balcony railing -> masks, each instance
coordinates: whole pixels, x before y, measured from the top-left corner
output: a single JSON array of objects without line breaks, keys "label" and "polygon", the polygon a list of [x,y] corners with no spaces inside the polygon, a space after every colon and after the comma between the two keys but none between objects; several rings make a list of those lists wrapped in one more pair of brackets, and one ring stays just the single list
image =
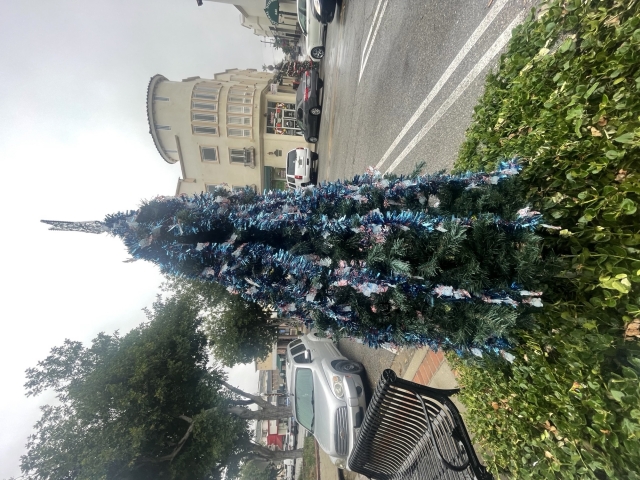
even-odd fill
[{"label": "balcony railing", "polygon": [[255,160],[255,149],[253,148],[244,148],[244,166],[247,167],[251,168],[255,168],[256,163]]}]

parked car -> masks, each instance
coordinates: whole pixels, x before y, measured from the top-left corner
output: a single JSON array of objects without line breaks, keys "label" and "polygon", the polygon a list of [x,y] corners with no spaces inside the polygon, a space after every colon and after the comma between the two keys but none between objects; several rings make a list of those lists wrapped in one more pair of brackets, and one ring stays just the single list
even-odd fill
[{"label": "parked car", "polygon": [[317,182],[317,164],[318,154],[312,151],[308,148],[299,147],[288,152],[286,159],[286,175],[288,187],[292,189],[302,188]]},{"label": "parked car", "polygon": [[298,424],[294,417],[290,417],[289,422],[289,432],[296,437],[297,437],[298,433]]},{"label": "parked car", "polygon": [[360,363],[354,362],[341,355],[330,339],[318,337],[313,332],[295,340],[287,346],[286,373],[289,392],[293,397],[293,410],[296,421],[313,435],[321,448],[329,455],[333,463],[339,468],[346,468],[349,455],[353,448],[362,424],[366,407],[366,402],[363,383],[361,376],[364,370]]},{"label": "parked car", "polygon": [[324,26],[312,13],[314,0],[297,0],[297,12],[298,22],[306,39],[306,46],[307,54],[315,60],[321,60],[325,55],[325,49],[323,39]]},{"label": "parked car", "polygon": [[285,469],[285,479],[288,480],[293,480],[295,475],[295,460],[293,459],[285,459],[283,462]]},{"label": "parked car", "polygon": [[315,18],[319,21],[324,24],[331,23],[334,18],[335,12],[336,10],[337,0],[313,0],[312,12]]},{"label": "parked car", "polygon": [[318,138],[322,109],[319,92],[323,85],[323,81],[319,77],[317,70],[313,69],[304,73],[300,80],[300,85],[297,90],[296,97],[296,113],[298,126],[303,132],[306,141],[310,143],[316,143]]}]

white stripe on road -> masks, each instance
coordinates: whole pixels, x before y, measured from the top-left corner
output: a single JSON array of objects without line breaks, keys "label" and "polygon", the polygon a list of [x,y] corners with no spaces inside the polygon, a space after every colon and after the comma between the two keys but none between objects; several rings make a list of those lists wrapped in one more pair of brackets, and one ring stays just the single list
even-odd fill
[{"label": "white stripe on road", "polygon": [[480,60],[467,75],[415,137],[411,141],[398,157],[394,161],[390,166],[385,173],[391,173],[406,157],[417,144],[430,130],[464,92],[480,73],[490,62],[497,53],[504,47],[511,37],[511,33],[513,28],[523,21],[527,12],[521,11]]},{"label": "white stripe on road", "polygon": [[382,0],[379,0],[376,8],[371,26],[366,39],[361,57],[361,64],[364,59],[365,53],[367,49],[368,44],[375,24],[376,24],[376,21],[380,7],[382,3]]},{"label": "white stripe on road", "polygon": [[418,119],[448,80],[452,74],[485,31],[509,0],[498,0],[480,23],[437,82],[427,96],[420,106],[412,116],[378,163],[375,168],[380,169],[381,167],[413,125]]},{"label": "white stripe on road", "polygon": [[361,65],[359,77],[359,82],[361,78],[367,64],[369,56],[380,26],[382,18],[386,9],[389,0],[385,0],[379,17],[377,17],[378,9],[380,6],[379,2],[370,30],[369,35],[371,35],[371,30],[376,23],[377,22],[375,29],[371,38],[371,43],[369,43],[369,36],[365,43],[365,47],[363,51],[363,60],[361,60]]}]

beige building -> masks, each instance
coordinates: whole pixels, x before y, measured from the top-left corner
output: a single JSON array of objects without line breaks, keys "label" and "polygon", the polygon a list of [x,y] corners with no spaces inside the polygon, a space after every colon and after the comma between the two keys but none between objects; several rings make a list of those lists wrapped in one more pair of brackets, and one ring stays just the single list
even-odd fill
[{"label": "beige building", "polygon": [[[295,43],[300,36],[301,32],[297,25],[297,4],[296,0],[205,0],[212,2],[230,4],[235,6],[241,15],[241,25],[247,28],[253,29],[254,33],[259,36],[289,38]],[[204,3],[198,1],[199,6]]]},{"label": "beige building", "polygon": [[[286,360],[286,349],[289,343],[296,339],[302,333],[299,329],[286,323],[284,323],[278,326],[278,330],[277,339],[273,346],[272,350],[264,360],[255,360],[255,370],[258,371],[275,370],[284,372],[284,367]],[[274,385],[274,391],[279,387]]]},{"label": "beige building", "polygon": [[176,189],[176,195],[201,193],[223,184],[230,188],[243,188],[248,185],[260,192],[266,189],[285,189],[285,159],[288,151],[298,147],[309,147],[295,121],[295,92],[290,85],[271,85],[273,73],[250,70],[230,69],[216,74],[212,80],[193,77],[180,81],[172,81],[159,74],[151,78],[147,94],[147,109],[150,132],[156,147],[163,159],[170,164],[180,163],[182,175]]}]

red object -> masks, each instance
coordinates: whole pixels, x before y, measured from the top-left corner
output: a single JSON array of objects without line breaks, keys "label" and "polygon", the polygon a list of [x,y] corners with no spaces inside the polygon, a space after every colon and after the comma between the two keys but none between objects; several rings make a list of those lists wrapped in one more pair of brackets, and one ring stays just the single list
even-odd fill
[{"label": "red object", "polygon": [[284,435],[273,434],[269,434],[268,436],[267,434],[267,446],[271,445],[275,445],[281,449],[283,449],[284,441]]},{"label": "red object", "polygon": [[303,177],[299,175],[295,175],[295,179],[302,179]]},{"label": "red object", "polygon": [[307,101],[309,99],[310,93],[310,88],[308,87],[306,87],[304,93],[304,101]]}]

